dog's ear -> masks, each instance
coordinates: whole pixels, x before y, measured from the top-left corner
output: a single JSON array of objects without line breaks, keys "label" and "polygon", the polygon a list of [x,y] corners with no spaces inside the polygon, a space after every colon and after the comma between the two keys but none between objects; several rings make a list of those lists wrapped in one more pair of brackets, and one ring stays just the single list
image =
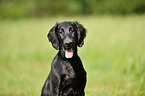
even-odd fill
[{"label": "dog's ear", "polygon": [[47,36],[49,40],[52,44],[52,45],[57,51],[59,48],[59,43],[56,32],[57,32],[58,23],[56,23],[56,25],[51,29],[50,30]]},{"label": "dog's ear", "polygon": [[80,47],[82,47],[84,43],[84,39],[86,36],[86,30],[82,25],[75,21],[74,23],[73,21],[74,24],[77,28],[77,38],[78,36],[77,41],[77,45]]}]

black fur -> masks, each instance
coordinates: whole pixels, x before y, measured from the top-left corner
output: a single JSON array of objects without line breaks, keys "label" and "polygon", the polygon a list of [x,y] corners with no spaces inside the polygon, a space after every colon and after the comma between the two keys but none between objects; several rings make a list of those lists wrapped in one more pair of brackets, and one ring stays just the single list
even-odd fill
[{"label": "black fur", "polygon": [[[51,65],[51,70],[49,75],[45,82],[43,87],[42,89],[41,96],[85,96],[84,87],[85,89],[86,81],[86,72],[83,67],[82,63],[78,55],[77,54],[77,46],[82,47],[84,43],[84,39],[86,35],[86,30],[82,25],[77,22],[63,22],[61,23],[56,23],[56,25],[49,31],[48,36],[49,41],[51,42],[53,47],[57,50],[59,49],[59,51],[57,55],[55,57]],[[65,52],[67,51],[65,50],[71,50],[72,53],[73,51],[73,56],[70,58],[66,58]]]}]

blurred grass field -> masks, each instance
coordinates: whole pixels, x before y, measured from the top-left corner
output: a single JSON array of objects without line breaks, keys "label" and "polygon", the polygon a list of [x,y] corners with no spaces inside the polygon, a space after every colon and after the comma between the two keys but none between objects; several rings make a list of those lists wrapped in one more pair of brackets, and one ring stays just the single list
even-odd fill
[{"label": "blurred grass field", "polygon": [[95,17],[91,16],[85,17],[55,17],[39,19],[37,18],[30,19],[10,20],[1,20],[0,23],[0,96],[39,96],[44,82],[48,75],[50,70],[50,65],[53,59],[57,52],[54,48],[52,48],[51,44],[47,39],[47,34],[49,30],[57,21],[74,20],[78,21],[86,27],[87,31],[87,36],[85,40],[85,45],[81,48],[79,48],[79,55],[83,62],[85,68],[87,72],[87,79],[88,77],[86,88],[85,90],[86,96],[145,96],[145,15],[140,16],[123,16],[125,17],[117,16],[102,16]]}]

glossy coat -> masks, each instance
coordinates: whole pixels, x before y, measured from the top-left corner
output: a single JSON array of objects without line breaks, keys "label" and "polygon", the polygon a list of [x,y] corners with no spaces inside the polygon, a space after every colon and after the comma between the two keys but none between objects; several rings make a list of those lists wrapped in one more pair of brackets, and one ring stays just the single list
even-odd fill
[{"label": "glossy coat", "polygon": [[[84,27],[80,24],[77,22],[61,22],[63,23],[58,23],[52,28],[48,34],[48,38],[51,43],[56,50],[59,49],[58,53],[53,60],[52,64],[51,65],[51,70],[49,75],[45,82],[43,87],[42,89],[41,96],[85,96],[84,87],[85,89],[86,81],[86,72],[83,67],[82,62],[78,55],[77,54],[77,46],[82,47],[84,43],[84,39],[86,35],[86,31]],[[72,48],[73,50],[73,57],[71,58],[65,58],[65,50],[68,48]],[[62,30],[61,28],[65,28],[63,29],[63,33],[61,32]]]}]

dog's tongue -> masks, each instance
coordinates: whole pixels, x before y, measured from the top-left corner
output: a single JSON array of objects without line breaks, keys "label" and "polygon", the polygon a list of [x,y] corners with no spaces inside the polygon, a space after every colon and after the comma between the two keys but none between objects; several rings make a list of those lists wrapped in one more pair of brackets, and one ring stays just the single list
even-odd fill
[{"label": "dog's tongue", "polygon": [[65,57],[68,58],[72,58],[73,56],[73,52],[72,48],[70,49],[66,49],[65,53]]}]

